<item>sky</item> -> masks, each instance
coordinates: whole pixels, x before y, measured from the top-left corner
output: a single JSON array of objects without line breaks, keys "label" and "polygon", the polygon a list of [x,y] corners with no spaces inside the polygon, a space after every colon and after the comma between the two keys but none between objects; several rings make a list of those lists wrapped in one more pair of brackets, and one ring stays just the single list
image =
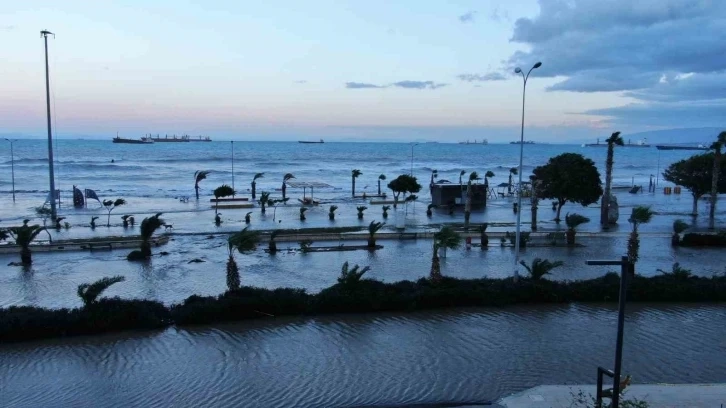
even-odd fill
[{"label": "sky", "polygon": [[686,127],[726,127],[726,9],[721,0],[614,0],[344,1],[132,1],[0,1],[0,133],[42,137],[45,132],[45,94],[43,42],[38,33],[45,28],[57,35],[48,39],[55,132],[60,137],[137,137],[146,133],[207,135],[224,140],[290,140],[321,137],[330,140],[419,140],[462,141],[467,139],[514,140],[520,136],[523,78],[513,73],[516,66],[528,71],[537,60],[543,63],[527,80],[525,139],[552,142],[608,136],[613,131],[633,132]]}]

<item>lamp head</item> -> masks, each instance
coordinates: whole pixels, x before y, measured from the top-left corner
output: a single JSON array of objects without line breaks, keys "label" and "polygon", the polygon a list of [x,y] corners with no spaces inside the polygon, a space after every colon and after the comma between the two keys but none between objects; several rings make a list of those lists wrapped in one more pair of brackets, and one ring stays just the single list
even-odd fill
[{"label": "lamp head", "polygon": [[514,72],[518,74],[522,72],[522,70],[518,67],[516,67]]},{"label": "lamp head", "polygon": [[533,69],[535,69],[541,67],[542,63],[540,62],[538,62],[534,64]]}]

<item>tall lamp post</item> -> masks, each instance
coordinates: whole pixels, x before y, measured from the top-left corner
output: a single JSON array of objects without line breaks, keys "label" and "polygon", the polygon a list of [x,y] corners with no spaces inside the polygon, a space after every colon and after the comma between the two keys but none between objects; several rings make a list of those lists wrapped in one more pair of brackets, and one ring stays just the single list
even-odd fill
[{"label": "tall lamp post", "polygon": [[517,201],[518,205],[516,225],[515,253],[514,266],[514,279],[518,278],[519,274],[518,271],[519,257],[521,234],[520,235],[521,225],[522,201],[522,190],[521,192],[522,181],[523,153],[524,139],[523,135],[524,131],[525,109],[525,104],[526,86],[530,73],[535,69],[541,67],[542,63],[537,61],[533,66],[526,74],[518,67],[515,69],[515,73],[522,75],[523,81],[522,115],[520,142],[520,149],[518,175],[518,183]]},{"label": "tall lamp post", "polygon": [[15,203],[16,199],[15,198],[15,193],[14,172],[14,157],[13,144],[18,140],[11,140],[7,138],[4,139],[10,143],[11,157],[11,163],[12,185],[12,192],[13,202]]},{"label": "tall lamp post", "polygon": [[48,44],[47,39],[49,35],[56,35],[44,29],[40,34],[44,38],[45,50],[46,98],[47,116],[48,150],[49,174],[51,215],[51,219],[55,220],[57,217],[55,189],[54,171],[53,162],[54,164],[53,153],[51,118],[50,102],[49,81],[48,49]]}]

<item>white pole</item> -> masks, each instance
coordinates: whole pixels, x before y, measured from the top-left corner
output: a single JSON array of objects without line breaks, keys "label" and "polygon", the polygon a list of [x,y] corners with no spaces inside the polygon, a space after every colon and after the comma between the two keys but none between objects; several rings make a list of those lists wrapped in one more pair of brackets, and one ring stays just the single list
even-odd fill
[{"label": "white pole", "polygon": [[40,35],[44,38],[45,48],[46,85],[47,119],[48,147],[49,174],[51,215],[51,219],[54,220],[57,218],[57,214],[55,198],[54,164],[53,153],[51,118],[50,104],[49,83],[48,49],[47,42],[47,35],[55,35],[49,31],[43,30]]}]

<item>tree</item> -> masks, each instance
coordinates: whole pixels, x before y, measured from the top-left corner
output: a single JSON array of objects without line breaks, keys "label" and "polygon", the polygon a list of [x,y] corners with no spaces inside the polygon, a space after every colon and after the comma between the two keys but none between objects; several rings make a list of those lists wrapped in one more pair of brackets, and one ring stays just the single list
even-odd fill
[{"label": "tree", "polygon": [[245,222],[246,224],[250,224],[251,220],[251,216],[252,212],[250,211],[251,212],[247,212],[245,216]]},{"label": "tree", "polygon": [[590,219],[574,212],[571,216],[568,212],[565,218],[566,224],[568,228],[566,235],[567,244],[570,246],[575,246],[576,229],[579,225],[590,222]]},{"label": "tree", "polygon": [[369,207],[363,206],[357,206],[356,208],[358,212],[357,217],[358,215],[358,219],[363,219],[364,213],[364,211]]},{"label": "tree", "polygon": [[195,185],[194,185],[196,197],[197,200],[199,200],[199,182],[200,182],[208,177],[207,176],[212,172],[208,171],[196,171],[194,175],[195,181]]},{"label": "tree", "polygon": [[[693,200],[692,215],[697,216],[697,210],[698,200],[712,188],[714,159],[714,153],[707,153],[692,156],[692,157],[673,163],[664,171],[663,176],[665,180],[687,189],[691,192]],[[726,192],[726,177],[719,177],[718,184],[718,192],[722,193]],[[726,174],[726,162],[721,161],[719,174]]]},{"label": "tree", "polygon": [[562,261],[558,261],[552,262],[546,259],[536,258],[532,261],[531,266],[527,265],[524,261],[520,261],[520,263],[528,272],[532,280],[539,280],[545,275],[549,274],[554,269],[563,265],[564,264]]},{"label": "tree", "polygon": [[709,229],[715,229],[715,211],[717,202],[717,198],[719,190],[718,187],[720,175],[720,168],[722,156],[722,149],[726,144],[726,131],[722,131],[719,135],[717,139],[709,148],[714,151],[714,160],[712,173],[711,194],[711,204],[709,212]]},{"label": "tree", "polygon": [[273,254],[277,252],[277,247],[275,239],[278,234],[279,236],[279,230],[273,230],[270,235],[269,241],[268,244],[268,249],[270,254]]},{"label": "tree", "polygon": [[479,174],[475,171],[470,174],[467,187],[466,201],[465,204],[465,230],[468,230],[470,218],[472,202],[473,193],[472,182],[475,181],[480,180]]},{"label": "tree", "polygon": [[615,131],[606,141],[607,145],[606,172],[605,183],[605,187],[601,202],[601,209],[600,224],[606,226],[609,224],[608,215],[612,182],[612,175],[614,160],[614,146],[623,146],[624,143],[619,131]]},{"label": "tree", "polygon": [[466,173],[465,169],[460,171],[459,180],[460,187],[463,191],[463,177]]},{"label": "tree", "polygon": [[124,228],[128,228],[130,223],[132,219],[133,221],[133,216],[131,215],[124,215],[121,217],[123,225]]},{"label": "tree", "polygon": [[639,238],[638,229],[639,225],[650,222],[654,214],[649,206],[637,206],[632,209],[631,216],[628,221],[632,224],[632,230],[628,240],[628,247],[627,254],[629,262],[635,264],[639,258]]},{"label": "tree", "polygon": [[541,198],[556,199],[558,203],[555,221],[559,223],[562,206],[568,201],[586,206],[595,203],[603,193],[600,175],[593,161],[575,153],[565,153],[549,159],[547,164],[534,169],[533,174],[540,183],[538,190]]},{"label": "tree", "polygon": [[215,189],[213,193],[215,197],[215,215],[218,210],[218,206],[220,198],[225,197],[232,196],[235,194],[235,190],[228,185],[224,184]]},{"label": "tree", "polygon": [[360,170],[356,169],[355,169],[353,170],[352,171],[352,197],[355,198],[355,190],[356,180],[362,173]]},{"label": "tree", "polygon": [[429,204],[428,204],[426,212],[427,217],[431,218],[433,215],[433,210],[436,206],[432,203],[431,203]]},{"label": "tree", "polygon": [[386,180],[386,176],[384,174],[380,174],[378,177],[377,183],[378,187],[378,196],[381,196],[381,181],[385,181]]},{"label": "tree", "polygon": [[338,208],[339,207],[335,205],[331,205],[329,209],[329,218],[331,221],[335,219],[335,212]]},{"label": "tree", "polygon": [[369,235],[368,242],[368,247],[372,249],[376,247],[375,233],[377,233],[385,224],[385,222],[379,222],[371,221],[368,228]]},{"label": "tree", "polygon": [[691,226],[682,220],[678,219],[673,222],[673,227],[672,246],[676,246],[680,244],[680,235]]},{"label": "tree", "polygon": [[518,175],[518,169],[517,167],[513,167],[509,169],[508,186],[508,194],[512,195],[513,183],[513,176]]},{"label": "tree", "polygon": [[286,173],[283,178],[282,187],[281,186],[282,194],[282,198],[285,199],[286,197],[286,183],[291,179],[295,178],[295,176],[291,173]]},{"label": "tree", "polygon": [[530,176],[531,190],[530,198],[531,220],[531,231],[536,232],[538,228],[537,221],[539,198],[538,192],[540,185],[540,183],[533,174]]},{"label": "tree", "polygon": [[90,223],[90,226],[92,230],[96,228],[96,224],[95,222],[99,217],[97,216],[93,216]]},{"label": "tree", "polygon": [[110,227],[110,216],[112,211],[116,208],[127,203],[126,202],[123,198],[119,198],[115,200],[104,200],[102,203],[103,205],[106,209],[108,213],[107,223],[107,227]]},{"label": "tree", "polygon": [[480,237],[480,245],[482,250],[484,250],[488,249],[488,245],[489,241],[486,231],[488,227],[488,223],[484,223],[479,226]]},{"label": "tree", "polygon": [[487,188],[487,191],[488,193],[489,179],[495,176],[495,174],[491,171],[487,171],[485,174],[485,179],[484,183]]},{"label": "tree", "polygon": [[251,194],[252,200],[256,200],[256,180],[260,178],[263,178],[265,173],[256,173],[253,178],[252,182],[251,183]]},{"label": "tree", "polygon": [[158,213],[153,216],[144,218],[140,226],[140,234],[142,241],[140,245],[140,250],[135,250],[127,255],[127,260],[133,261],[146,259],[152,256],[151,247],[151,239],[155,231],[165,225],[165,221],[161,217],[162,213]]},{"label": "tree", "polygon": [[50,208],[43,206],[39,207],[36,207],[35,210],[36,215],[37,215],[41,218],[43,222],[43,226],[46,227],[48,218],[50,218],[52,214],[52,212]]},{"label": "tree", "polygon": [[430,279],[435,282],[441,279],[440,261],[438,252],[440,248],[449,249],[458,249],[461,243],[461,235],[456,232],[452,227],[447,225],[447,226],[442,227],[440,231],[434,234],[432,264],[430,274]]},{"label": "tree", "polygon": [[258,231],[249,230],[249,227],[245,227],[243,230],[229,237],[228,242],[228,250],[229,256],[227,264],[227,286],[229,291],[239,289],[240,285],[240,279],[239,270],[234,257],[234,250],[236,249],[239,253],[244,254],[255,250],[260,239]]},{"label": "tree", "polygon": [[47,228],[36,224],[34,225],[28,225],[29,220],[23,220],[23,225],[19,227],[12,227],[7,230],[7,233],[12,237],[15,242],[15,244],[21,247],[21,263],[25,265],[32,265],[32,256],[30,248],[30,244],[34,241],[41,232],[46,231],[47,233]]},{"label": "tree", "polygon": [[421,189],[421,185],[417,182],[417,178],[407,174],[404,174],[399,176],[388,184],[388,188],[391,189],[394,195],[394,208],[397,208],[397,204],[400,196],[403,192],[404,196],[406,193],[411,194],[418,193]]},{"label": "tree", "polygon": [[105,277],[91,284],[85,283],[78,286],[77,293],[83,302],[85,308],[95,303],[96,303],[98,297],[107,289],[112,285],[119,282],[125,281],[125,276],[115,276],[113,277]]},{"label": "tree", "polygon": [[390,210],[390,206],[386,205],[382,206],[382,217],[385,219],[389,218],[388,217],[388,211]]},{"label": "tree", "polygon": [[268,192],[264,192],[264,191],[260,193],[260,198],[258,202],[261,208],[261,213],[264,214],[266,213],[266,206],[272,206],[274,205],[274,201],[270,199],[270,193]]},{"label": "tree", "polygon": [[357,264],[351,269],[349,269],[349,263],[346,261],[343,265],[341,270],[341,274],[337,280],[339,284],[351,288],[361,281],[363,275],[370,270],[369,265],[361,269]]},{"label": "tree", "polygon": [[299,215],[300,221],[305,221],[306,219],[305,212],[309,209],[306,207],[301,207],[299,210]]}]

